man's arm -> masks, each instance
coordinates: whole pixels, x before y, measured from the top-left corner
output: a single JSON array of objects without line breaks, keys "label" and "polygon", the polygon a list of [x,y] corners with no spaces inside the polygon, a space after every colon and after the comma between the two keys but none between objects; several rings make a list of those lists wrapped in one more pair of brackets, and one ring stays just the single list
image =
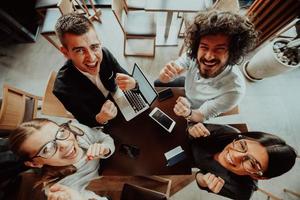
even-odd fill
[{"label": "man's arm", "polygon": [[72,114],[75,118],[77,120],[81,123],[86,125],[90,127],[99,126],[99,124],[96,120],[95,117],[99,111],[91,109],[89,105],[84,102],[82,102],[78,99],[74,100],[72,97],[65,94],[62,94],[58,92],[54,91],[53,92],[53,93],[59,100],[69,112],[73,113]]},{"label": "man's arm", "polygon": [[192,111],[189,117],[186,117],[191,121],[198,122],[202,122],[209,119],[209,118],[216,117],[222,113],[226,112],[230,110],[236,106],[241,100],[243,96],[242,94],[235,92],[229,92],[217,98],[210,100],[207,101],[203,104],[197,109],[192,109]]}]

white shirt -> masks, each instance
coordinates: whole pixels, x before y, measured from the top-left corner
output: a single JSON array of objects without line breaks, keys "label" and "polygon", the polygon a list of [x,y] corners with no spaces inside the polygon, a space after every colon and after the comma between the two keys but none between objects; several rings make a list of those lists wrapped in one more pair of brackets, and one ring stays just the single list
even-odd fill
[{"label": "white shirt", "polygon": [[77,69],[85,76],[95,85],[96,85],[98,89],[99,89],[102,93],[106,98],[108,96],[109,92],[104,86],[101,80],[100,81],[99,73],[95,74],[97,75],[92,75],[86,72],[79,70],[81,69],[75,68]]},{"label": "white shirt", "polygon": [[200,111],[203,115],[206,120],[212,117],[215,117],[224,112],[228,111],[238,105],[245,93],[246,87],[244,78],[237,65],[231,66],[227,66],[224,71],[215,77],[211,78],[204,78],[200,76],[199,70],[199,66],[195,59],[193,60],[185,54],[184,54],[175,61],[176,64],[185,68],[186,69],[185,90],[186,96],[191,103],[192,109],[196,109]]}]

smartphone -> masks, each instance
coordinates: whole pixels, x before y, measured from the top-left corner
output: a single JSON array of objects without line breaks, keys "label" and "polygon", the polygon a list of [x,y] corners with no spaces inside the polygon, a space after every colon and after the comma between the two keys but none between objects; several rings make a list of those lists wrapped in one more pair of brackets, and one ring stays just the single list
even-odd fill
[{"label": "smartphone", "polygon": [[167,99],[173,96],[173,92],[172,92],[171,88],[167,88],[158,92],[158,101],[162,101]]},{"label": "smartphone", "polygon": [[172,119],[166,114],[158,108],[156,106],[151,112],[149,115],[150,117],[166,130],[171,133],[176,123],[173,119]]},{"label": "smartphone", "polygon": [[140,150],[137,146],[128,144],[121,144],[120,148],[119,149],[120,152],[125,155],[129,156],[129,157],[134,159],[137,158],[138,154],[139,156]]}]

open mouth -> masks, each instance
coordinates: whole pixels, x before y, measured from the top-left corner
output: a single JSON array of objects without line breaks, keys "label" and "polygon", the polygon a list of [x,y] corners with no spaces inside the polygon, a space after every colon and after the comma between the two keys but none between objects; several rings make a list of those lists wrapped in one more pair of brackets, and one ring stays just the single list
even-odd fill
[{"label": "open mouth", "polygon": [[85,64],[86,67],[90,69],[93,69],[97,67],[98,63],[99,62],[97,62],[93,63]]}]

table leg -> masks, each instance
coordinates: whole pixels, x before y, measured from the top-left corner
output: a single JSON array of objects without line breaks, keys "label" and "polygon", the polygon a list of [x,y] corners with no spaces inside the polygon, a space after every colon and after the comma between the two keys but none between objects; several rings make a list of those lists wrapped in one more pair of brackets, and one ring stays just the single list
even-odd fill
[{"label": "table leg", "polygon": [[169,33],[172,21],[173,13],[173,11],[168,11],[167,14],[166,26],[165,31],[165,37],[166,39],[169,35]]}]

